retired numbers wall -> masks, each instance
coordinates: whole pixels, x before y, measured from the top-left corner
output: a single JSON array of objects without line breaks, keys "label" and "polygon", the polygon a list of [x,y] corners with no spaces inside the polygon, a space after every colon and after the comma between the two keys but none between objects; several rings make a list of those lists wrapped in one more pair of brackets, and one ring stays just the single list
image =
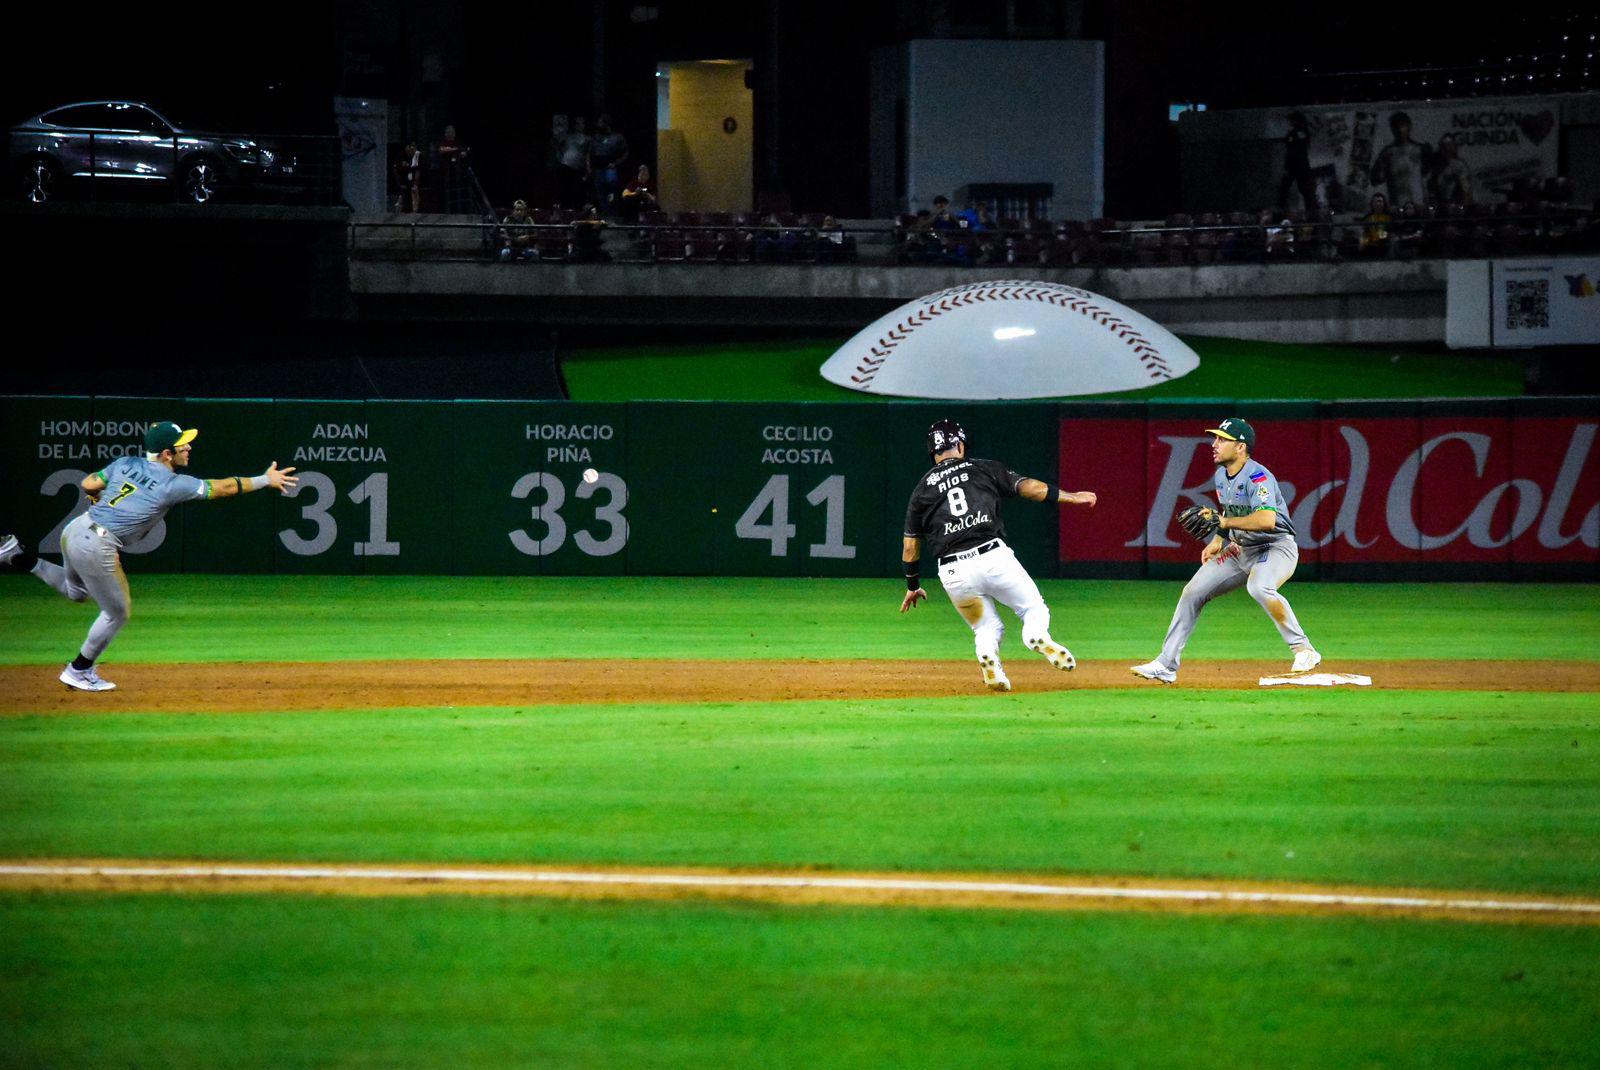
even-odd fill
[{"label": "retired numbers wall", "polygon": [[[116,456],[137,450],[148,423],[168,418],[199,429],[190,472],[201,477],[258,473],[272,460],[299,470],[298,493],[182,505],[144,543],[128,548],[127,562],[138,571],[525,574],[705,574],[803,576],[897,576],[904,503],[929,462],[923,448],[926,426],[951,410],[930,405],[494,402],[380,402],[0,397],[0,450],[22,478],[9,489],[5,512],[28,543],[51,546],[68,517],[85,506],[75,484]],[[1026,474],[1056,478],[1055,406],[985,404],[960,407],[978,455],[999,457]],[[1050,509],[1019,502],[1004,517],[1019,554],[1043,576],[1055,571],[1056,517]]]},{"label": "retired numbers wall", "polygon": [[139,446],[148,423],[168,418],[199,429],[191,471],[200,476],[255,474],[271,460],[299,469],[299,492],[183,505],[124,554],[133,570],[198,572],[897,576],[904,505],[928,463],[923,436],[933,420],[954,415],[969,429],[973,456],[1001,459],[1019,472],[1101,495],[1096,510],[1012,502],[1003,514],[1009,540],[1033,575],[1181,578],[1193,572],[1196,549],[1172,522],[1178,508],[1212,494],[1207,429],[1225,414],[1244,415],[1259,432],[1257,459],[1277,473],[1302,555],[1296,578],[1600,578],[1600,398],[1369,402],[1175,402],[798,404],[495,402],[362,402],[0,396],[0,454],[7,468],[0,526],[52,554],[65,523],[85,506],[77,482]]}]

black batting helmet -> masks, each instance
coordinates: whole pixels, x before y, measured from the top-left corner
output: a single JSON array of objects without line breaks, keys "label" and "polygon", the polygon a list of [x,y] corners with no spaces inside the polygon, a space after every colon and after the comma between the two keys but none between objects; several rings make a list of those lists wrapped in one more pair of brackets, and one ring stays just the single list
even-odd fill
[{"label": "black batting helmet", "polygon": [[932,424],[927,433],[927,447],[929,454],[933,456],[967,442],[967,435],[963,427],[956,421],[944,419]]}]

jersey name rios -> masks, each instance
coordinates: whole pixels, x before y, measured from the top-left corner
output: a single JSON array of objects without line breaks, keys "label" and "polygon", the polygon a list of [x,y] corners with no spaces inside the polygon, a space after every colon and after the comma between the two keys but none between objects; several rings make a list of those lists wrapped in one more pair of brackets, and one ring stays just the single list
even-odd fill
[{"label": "jersey name rios", "polygon": [[1265,467],[1254,461],[1247,461],[1235,476],[1229,477],[1224,467],[1217,467],[1213,484],[1224,516],[1245,516],[1260,510],[1272,510],[1276,517],[1275,527],[1265,531],[1241,531],[1230,529],[1225,534],[1232,541],[1242,546],[1260,545],[1282,538],[1293,538],[1295,533],[1288,514],[1287,506],[1275,477]]},{"label": "jersey name rios", "polygon": [[135,454],[114,461],[97,475],[107,483],[98,500],[88,511],[89,519],[125,542],[135,541],[148,533],[174,504],[209,497],[209,485],[198,478],[175,472]]},{"label": "jersey name rios", "polygon": [[996,538],[1005,537],[1001,514],[1001,498],[1016,497],[1022,477],[999,461],[972,458],[946,460],[922,476],[908,503],[904,531],[905,537],[923,539],[925,556],[936,558],[975,547]]}]

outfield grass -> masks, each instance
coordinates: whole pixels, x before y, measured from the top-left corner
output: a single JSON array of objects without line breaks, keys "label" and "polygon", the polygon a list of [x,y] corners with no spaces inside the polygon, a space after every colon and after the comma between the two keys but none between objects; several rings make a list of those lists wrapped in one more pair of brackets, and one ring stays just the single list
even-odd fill
[{"label": "outfield grass", "polygon": [[[331,577],[133,576],[133,618],[107,654],[107,662],[457,658],[611,658],[620,649],[651,658],[853,658],[956,659],[972,657],[970,632],[930,580],[931,602],[910,614],[897,613],[903,590],[899,580],[687,578]],[[1592,584],[1291,584],[1286,591],[1310,637],[1330,659],[1477,658],[1595,659],[1600,653],[1600,601]],[[1182,585],[1179,581],[1043,581],[1039,584],[1054,613],[1052,631],[1080,657],[1147,660],[1157,653]],[[69,603],[31,576],[0,576],[0,664],[56,664],[75,652],[93,618],[93,608]],[[1285,652],[1277,633],[1254,602],[1240,592],[1209,605],[1185,656],[1192,658],[1278,658]],[[1010,657],[1026,657],[1014,618],[1002,650]]]},{"label": "outfield grass", "polygon": [[[1095,396],[1100,400],[1131,398],[1344,399],[1520,396],[1524,391],[1522,369],[1516,357],[1469,355],[1396,346],[1363,348],[1282,344],[1215,338],[1185,337],[1202,360],[1198,369],[1182,378],[1140,390]],[[675,400],[884,402],[891,399],[844,389],[822,379],[818,369],[849,337],[843,336],[802,340],[575,350],[562,356],[562,372],[572,399],[583,401]]]},{"label": "outfield grass", "polygon": [[900,701],[363,711],[263,714],[7,718],[0,726],[0,856],[216,858],[347,861],[579,862],[1101,873],[1281,879],[1593,894],[1600,886],[1600,727],[1594,695],[1465,693],[1203,693],[1158,689]]},{"label": "outfield grass", "polygon": [[[961,699],[323,711],[267,714],[119,714],[0,717],[0,858],[89,856],[356,861],[661,864],[1054,872],[1341,882],[1600,895],[1600,702],[1594,694],[1329,691],[1200,692],[1151,686],[1148,690],[981,695]],[[0,892],[0,1065],[705,1066],[1593,1066],[1600,929],[1367,918],[1236,917],[635,902]],[[134,615],[109,662],[449,657],[611,657],[619,647],[657,658],[877,657],[918,660],[971,657],[969,632],[943,600],[903,617],[895,581],[134,576]],[[1600,617],[1594,586],[1301,584],[1288,593],[1329,658],[1596,658]],[[1082,657],[1146,658],[1157,646],[1181,584],[1045,581],[1058,632]],[[0,576],[0,662],[55,668],[78,645],[92,615],[29,578]],[[1240,596],[1212,604],[1188,653],[1195,658],[1281,656],[1281,641],[1252,601]]]},{"label": "outfield grass", "polygon": [[1593,1009],[1600,1004],[1600,931],[1292,918],[1177,917],[452,899],[354,901],[291,897],[0,896],[0,1023],[7,1065],[449,1066],[876,1066],[1505,1067],[1593,1065]]}]

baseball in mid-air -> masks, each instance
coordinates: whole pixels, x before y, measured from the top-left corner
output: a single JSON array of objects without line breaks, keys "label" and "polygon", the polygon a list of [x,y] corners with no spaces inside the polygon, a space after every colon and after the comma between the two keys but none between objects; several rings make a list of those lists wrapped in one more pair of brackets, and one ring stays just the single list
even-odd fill
[{"label": "baseball in mid-air", "polygon": [[582,473],[582,478],[585,483],[593,484],[598,480],[599,474],[595,468],[587,468]]}]

